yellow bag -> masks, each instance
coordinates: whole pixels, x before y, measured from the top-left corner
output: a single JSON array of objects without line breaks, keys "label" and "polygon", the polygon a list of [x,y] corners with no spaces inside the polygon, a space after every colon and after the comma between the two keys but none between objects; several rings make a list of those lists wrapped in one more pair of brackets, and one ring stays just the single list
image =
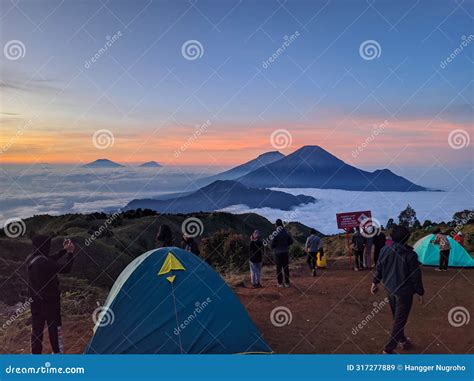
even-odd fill
[{"label": "yellow bag", "polygon": [[317,254],[317,267],[320,268],[326,268],[327,266],[326,256],[322,256],[322,258],[321,259],[321,254],[319,251]]}]

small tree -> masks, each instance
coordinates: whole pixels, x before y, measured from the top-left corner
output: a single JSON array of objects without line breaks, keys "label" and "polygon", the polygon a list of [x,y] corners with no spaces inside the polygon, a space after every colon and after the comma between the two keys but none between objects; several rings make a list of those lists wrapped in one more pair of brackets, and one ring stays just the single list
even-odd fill
[{"label": "small tree", "polygon": [[412,227],[414,226],[417,219],[415,210],[409,205],[407,205],[406,209],[402,211],[399,215],[399,224],[406,227]]},{"label": "small tree", "polygon": [[416,217],[413,225],[414,228],[419,229],[422,227],[420,222]]},{"label": "small tree", "polygon": [[456,225],[465,225],[469,224],[474,223],[474,210],[462,210],[464,211],[456,212],[453,216],[453,220]]},{"label": "small tree", "polygon": [[428,220],[425,220],[422,226],[424,229],[428,228],[433,225],[432,221]]}]

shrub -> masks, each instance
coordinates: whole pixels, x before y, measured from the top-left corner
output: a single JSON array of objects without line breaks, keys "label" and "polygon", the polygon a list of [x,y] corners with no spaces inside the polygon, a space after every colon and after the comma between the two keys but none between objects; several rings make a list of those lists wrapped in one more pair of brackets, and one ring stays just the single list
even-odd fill
[{"label": "shrub", "polygon": [[290,259],[295,259],[300,258],[305,256],[306,254],[302,246],[296,243],[295,243],[289,247],[289,255]]}]

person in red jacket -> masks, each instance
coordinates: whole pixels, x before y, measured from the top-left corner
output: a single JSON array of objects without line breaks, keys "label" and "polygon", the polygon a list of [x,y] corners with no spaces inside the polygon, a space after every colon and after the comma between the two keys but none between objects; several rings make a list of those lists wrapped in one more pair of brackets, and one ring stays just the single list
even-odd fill
[{"label": "person in red jacket", "polygon": [[[37,235],[32,238],[34,251],[27,259],[26,264],[27,268],[29,293],[32,300],[31,307],[32,322],[31,341],[31,350],[32,354],[42,354],[43,329],[46,323],[48,329],[49,337],[53,353],[64,353],[61,327],[60,294],[58,275],[60,273],[70,273],[73,262],[74,244],[68,239],[63,241],[63,250],[50,256],[51,236]],[[61,265],[59,261],[67,253],[66,262]]]}]

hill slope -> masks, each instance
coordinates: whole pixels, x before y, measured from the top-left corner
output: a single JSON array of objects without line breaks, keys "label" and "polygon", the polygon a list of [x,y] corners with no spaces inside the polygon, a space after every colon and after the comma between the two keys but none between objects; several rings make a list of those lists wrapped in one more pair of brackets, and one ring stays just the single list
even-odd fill
[{"label": "hill slope", "polygon": [[[17,238],[9,238],[0,229],[0,285],[0,302],[11,305],[27,298],[26,276],[24,262],[32,250],[31,242],[29,236],[36,234],[44,234],[53,235],[51,254],[60,250],[64,238],[71,238],[76,246],[76,254],[72,273],[62,276],[63,280],[85,280],[88,287],[111,287],[119,274],[134,258],[156,247],[155,238],[160,226],[164,224],[169,225],[173,233],[175,247],[181,245],[182,225],[191,215],[179,214],[158,215],[150,211],[135,212],[131,211],[107,216],[104,212],[84,215],[76,214],[57,216],[41,215],[24,220],[27,234]],[[198,242],[219,232],[230,231],[242,235],[245,241],[255,229],[259,229],[263,237],[268,237],[275,229],[273,224],[265,218],[253,213],[234,215],[229,213],[216,212],[212,213],[201,213],[192,215],[200,220],[203,226],[202,234],[197,238]],[[302,245],[310,229],[305,225],[290,222],[287,227],[297,242]],[[245,250],[242,257],[233,259],[247,263],[248,254]],[[72,292],[77,292],[77,287],[71,285]],[[97,237],[90,239],[97,232],[101,232]]]},{"label": "hill slope", "polygon": [[255,187],[308,188],[336,189],[366,191],[422,191],[426,189],[386,169],[370,172],[359,169],[344,162],[318,146],[304,146],[286,157],[259,168],[237,179],[249,187]]},{"label": "hill slope", "polygon": [[266,207],[284,210],[289,210],[297,205],[316,201],[313,197],[301,195],[295,196],[282,192],[263,189],[255,189],[246,187],[237,181],[217,181],[190,194],[185,196],[163,200],[146,199],[138,200],[132,200],[126,207],[126,209],[151,209],[157,211],[169,213],[186,213],[200,211],[211,211],[218,210],[233,205],[239,205],[244,204],[251,208]]}]

